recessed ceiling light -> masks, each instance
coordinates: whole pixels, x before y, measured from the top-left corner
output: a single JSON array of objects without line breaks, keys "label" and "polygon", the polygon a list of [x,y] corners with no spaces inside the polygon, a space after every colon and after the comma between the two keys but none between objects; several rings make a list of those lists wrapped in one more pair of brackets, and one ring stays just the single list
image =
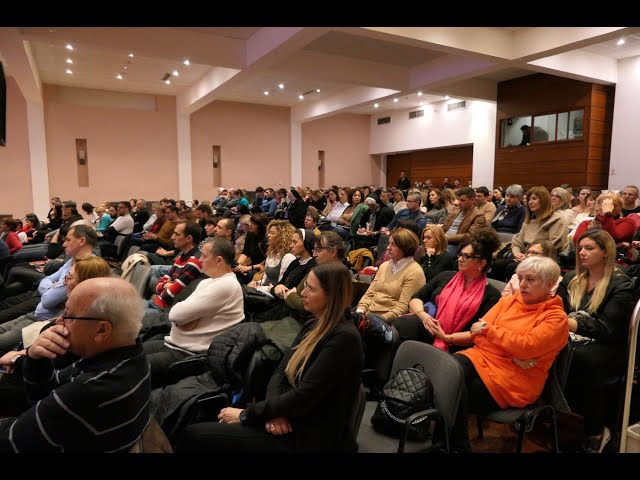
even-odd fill
[{"label": "recessed ceiling light", "polygon": [[305,99],[303,98],[305,97],[301,94],[297,97],[301,100]]},{"label": "recessed ceiling light", "polygon": [[72,70],[68,69],[67,69],[65,73],[69,75],[71,75],[73,73]]},{"label": "recessed ceiling light", "polygon": [[131,59],[132,57],[133,59],[134,55],[133,53],[129,53],[129,55],[128,55]]},{"label": "recessed ceiling light", "polygon": [[118,74],[116,77],[117,79],[122,80],[123,78],[121,74]]},{"label": "recessed ceiling light", "polygon": [[125,66],[122,68],[127,69],[128,69],[128,66]]},{"label": "recessed ceiling light", "polygon": [[394,98],[393,102],[394,100],[394,103],[396,103],[400,100],[398,98]]},{"label": "recessed ceiling light", "polygon": [[189,66],[190,65],[190,61],[187,59],[185,59],[183,63],[185,66]]},{"label": "recessed ceiling light", "polygon": [[178,75],[179,77],[179,72],[176,70],[174,70],[172,74],[172,75],[177,77]]},{"label": "recessed ceiling light", "polygon": [[421,101],[420,103],[419,101],[419,105],[422,106],[424,105],[424,102]]},{"label": "recessed ceiling light", "polygon": [[68,50],[73,51],[74,48],[73,47],[71,44],[67,44],[65,48]]},{"label": "recessed ceiling light", "polygon": [[269,95],[269,91],[265,91],[262,93],[266,96],[268,96]]},{"label": "recessed ceiling light", "polygon": [[379,104],[378,103],[374,103],[374,108],[379,108]]},{"label": "recessed ceiling light", "polygon": [[620,46],[624,44],[625,42],[626,41],[622,38],[617,41],[617,45]]},{"label": "recessed ceiling light", "polygon": [[66,58],[66,63],[69,64],[73,64],[73,60],[69,58],[67,60]]},{"label": "recessed ceiling light", "polygon": [[171,83],[171,82],[168,78],[164,83],[168,85],[172,84]]},{"label": "recessed ceiling light", "polygon": [[445,97],[446,100],[450,99],[450,97],[451,96],[447,95]]},{"label": "recessed ceiling light", "polygon": [[417,95],[420,96],[422,96],[424,94],[420,91],[418,91]]},{"label": "recessed ceiling light", "polygon": [[284,89],[284,84],[282,83],[281,82],[278,86],[280,90]]},{"label": "recessed ceiling light", "polygon": [[316,89],[316,92],[319,93],[322,91],[320,89]]}]

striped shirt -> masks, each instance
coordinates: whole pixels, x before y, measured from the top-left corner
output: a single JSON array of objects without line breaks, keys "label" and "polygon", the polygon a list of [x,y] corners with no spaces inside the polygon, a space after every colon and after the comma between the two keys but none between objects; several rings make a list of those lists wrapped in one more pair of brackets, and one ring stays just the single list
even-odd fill
[{"label": "striped shirt", "polygon": [[52,362],[47,359],[25,359],[23,366],[25,390],[32,407],[0,431],[0,452],[127,452],[141,435],[150,418],[148,402],[151,388],[149,364],[139,339],[135,345],[114,349],[77,362],[62,370],[54,370]]},{"label": "striped shirt", "polygon": [[[168,307],[172,302],[174,297],[187,285],[192,281],[199,277],[201,270],[201,264],[199,259],[201,253],[197,246],[191,250],[176,257],[172,266],[168,274],[161,277],[156,287],[156,293],[159,295],[153,299],[154,303],[162,308]],[[166,289],[163,288],[166,282],[172,282],[172,285]]]}]

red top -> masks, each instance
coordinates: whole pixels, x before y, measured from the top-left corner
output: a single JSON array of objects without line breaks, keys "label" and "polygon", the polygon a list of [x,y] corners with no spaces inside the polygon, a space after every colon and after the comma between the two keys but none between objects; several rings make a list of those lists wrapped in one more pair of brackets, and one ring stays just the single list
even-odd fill
[{"label": "red top", "polygon": [[[613,238],[616,243],[627,242],[631,242],[636,229],[635,221],[627,217],[621,217],[615,220],[609,212],[608,214],[596,216],[596,220],[602,225],[602,229],[608,232]],[[587,231],[589,224],[592,220],[585,220],[578,225],[573,239],[576,246],[581,235]]]},{"label": "red top", "polygon": [[5,242],[9,248],[10,254],[13,254],[23,248],[23,246],[16,233],[14,232],[9,232],[7,236],[3,238]]}]

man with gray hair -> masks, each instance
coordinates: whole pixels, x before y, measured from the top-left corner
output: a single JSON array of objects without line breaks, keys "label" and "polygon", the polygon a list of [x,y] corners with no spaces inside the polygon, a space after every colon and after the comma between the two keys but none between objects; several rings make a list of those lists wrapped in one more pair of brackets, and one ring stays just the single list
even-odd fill
[{"label": "man with gray hair", "polygon": [[[120,278],[91,278],[79,284],[69,296],[64,313],[56,321],[55,325],[41,333],[27,350],[23,370],[26,395],[34,406],[13,421],[0,425],[0,452],[128,452],[141,436],[150,419],[148,403],[150,396],[149,366],[138,337],[143,311],[141,298],[131,284]],[[52,360],[71,351],[82,359],[62,370],[55,371]]]},{"label": "man with gray hair", "polygon": [[491,227],[497,232],[504,233],[511,233],[516,234],[520,231],[525,218],[526,209],[522,202],[524,192],[522,186],[517,184],[513,184],[508,186],[505,192],[505,203],[499,206],[496,210],[495,214],[491,223]]}]

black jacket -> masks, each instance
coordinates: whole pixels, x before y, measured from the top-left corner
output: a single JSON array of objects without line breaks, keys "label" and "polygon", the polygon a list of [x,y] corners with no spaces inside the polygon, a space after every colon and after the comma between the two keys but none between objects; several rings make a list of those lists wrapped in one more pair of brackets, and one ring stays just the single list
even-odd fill
[{"label": "black jacket", "polygon": [[[582,315],[576,318],[578,325],[577,334],[595,339],[599,343],[614,345],[623,348],[627,345],[630,320],[634,306],[632,300],[633,282],[623,273],[615,271],[606,291],[605,299],[596,312],[591,315]],[[572,271],[566,273],[556,293],[563,299],[565,311],[569,313],[579,310],[586,311],[586,307],[591,298],[591,294],[584,295],[579,309],[571,309],[567,290],[569,283],[575,276],[576,272]]]},{"label": "black jacket", "polygon": [[[292,424],[297,451],[317,452],[322,451],[355,452],[356,443],[348,424],[351,410],[359,390],[361,373],[363,366],[363,348],[360,334],[351,320],[343,318],[341,322],[319,341],[309,359],[300,380],[295,387],[290,384],[285,374],[285,369],[295,350],[291,350],[283,359],[270,380],[265,401],[247,405],[247,423],[264,427],[267,420],[281,416],[289,418]],[[316,323],[315,319],[307,322],[292,345],[297,346]]]},{"label": "black jacket", "polygon": [[445,271],[454,271],[455,267],[455,259],[446,253],[439,255],[424,256],[418,260],[418,261],[424,272],[427,280],[433,279],[438,274]]},{"label": "black jacket", "polygon": [[[425,284],[419,291],[414,294],[412,298],[418,298],[424,302],[431,302],[437,305],[436,301],[436,297],[442,293],[442,291],[457,272],[453,271],[445,271],[438,274]],[[472,324],[479,320],[483,316],[500,300],[501,296],[500,292],[490,284],[486,285],[483,298],[477,313],[469,323],[463,327],[462,331],[469,330]]]}]

